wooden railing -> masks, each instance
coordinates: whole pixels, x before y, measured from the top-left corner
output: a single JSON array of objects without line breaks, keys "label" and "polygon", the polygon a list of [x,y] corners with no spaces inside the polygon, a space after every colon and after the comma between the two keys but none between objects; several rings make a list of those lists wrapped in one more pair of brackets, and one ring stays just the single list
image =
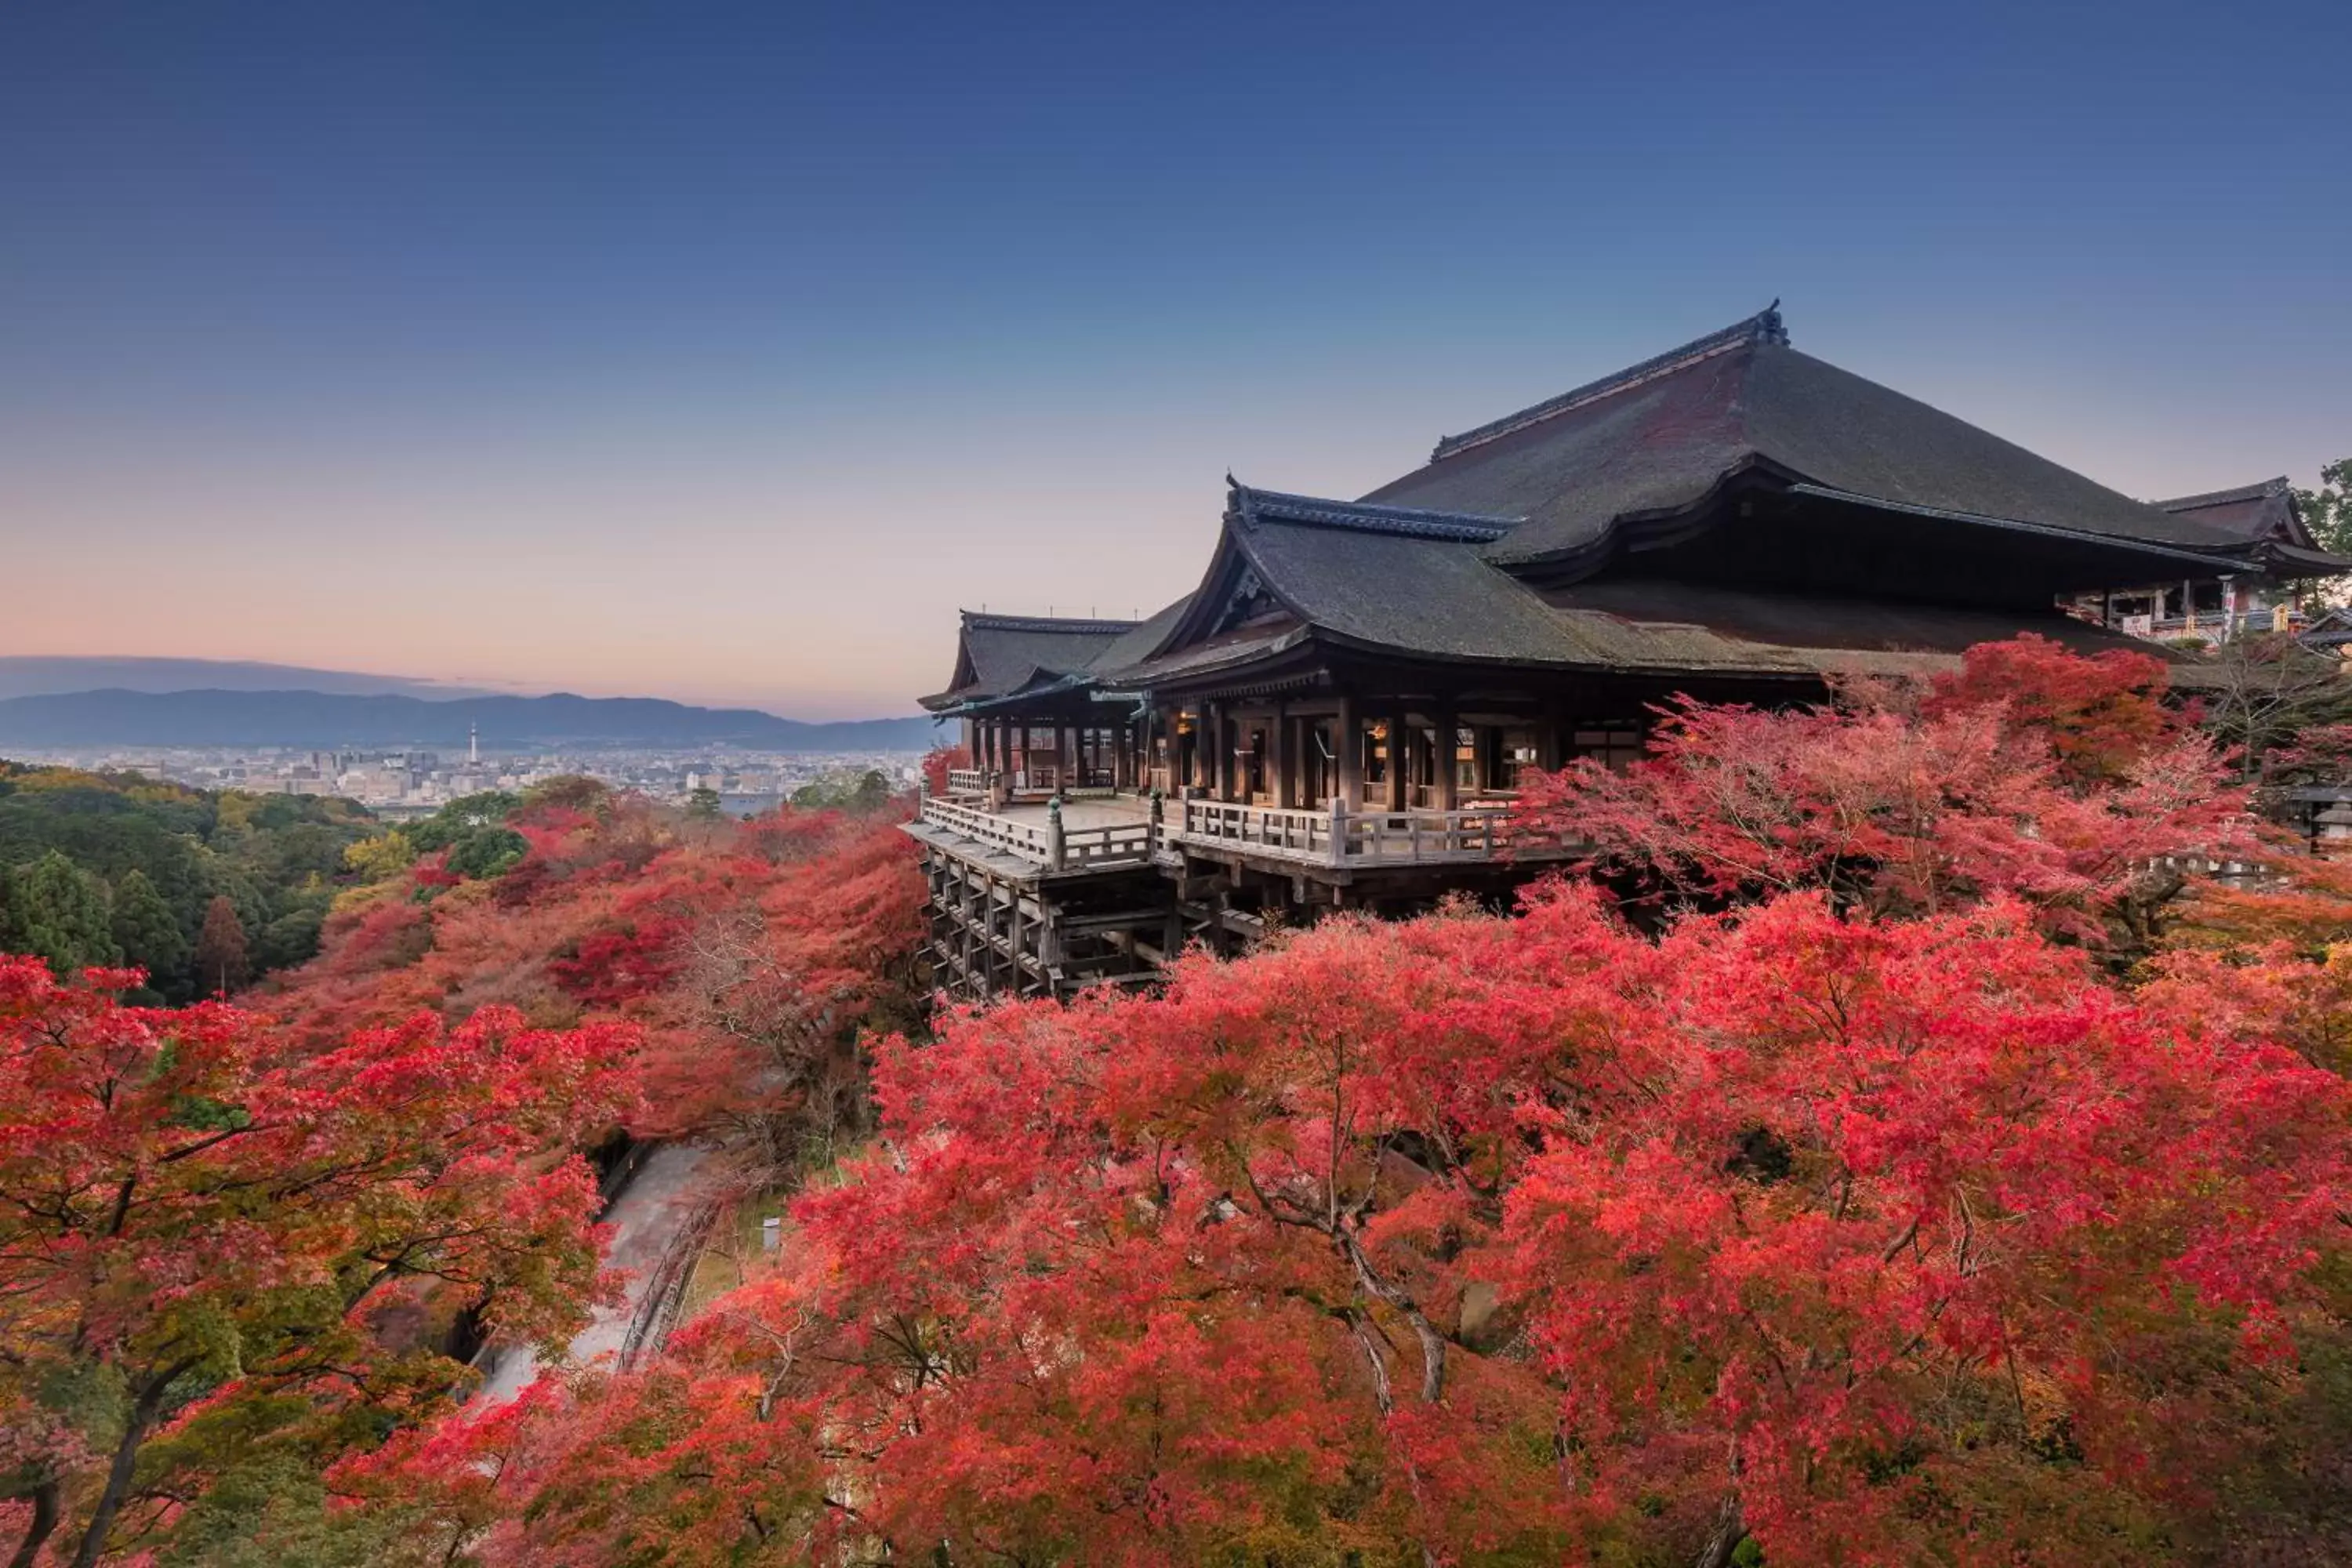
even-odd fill
[{"label": "wooden railing", "polygon": [[1507,807],[1493,806],[1452,810],[1358,811],[1284,809],[1200,800],[1170,803],[1170,837],[1178,843],[1206,847],[1228,847],[1279,858],[1328,866],[1368,866],[1491,860],[1509,852],[1538,859],[1572,854],[1575,847],[1517,829]]},{"label": "wooden railing", "polygon": [[1507,807],[1487,806],[1452,810],[1361,811],[1284,809],[1195,799],[1165,802],[1164,819],[1066,829],[1056,813],[1040,822],[1006,816],[948,797],[929,797],[921,803],[921,820],[1054,872],[1128,866],[1147,862],[1161,844],[1234,850],[1307,865],[1361,868],[1488,861],[1508,855],[1532,859],[1559,858],[1578,847],[1516,826]]},{"label": "wooden railing", "polygon": [[921,803],[920,820],[1055,871],[1143,863],[1151,857],[1154,833],[1150,823],[1143,821],[1066,829],[1058,814],[1050,814],[1042,825],[1003,816],[942,797],[928,797]]},{"label": "wooden railing", "polygon": [[987,775],[983,770],[950,768],[947,773],[947,793],[951,795],[981,795],[987,792]]}]

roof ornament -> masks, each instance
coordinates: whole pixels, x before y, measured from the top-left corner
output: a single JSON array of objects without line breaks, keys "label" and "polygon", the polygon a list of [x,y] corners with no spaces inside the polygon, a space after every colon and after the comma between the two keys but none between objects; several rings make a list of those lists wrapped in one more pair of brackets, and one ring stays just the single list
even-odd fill
[{"label": "roof ornament", "polygon": [[1780,300],[1777,296],[1769,306],[1750,321],[1755,342],[1788,347],[1790,340],[1780,312]]},{"label": "roof ornament", "polygon": [[1224,478],[1230,491],[1225,513],[1227,520],[1253,526],[1256,523],[1255,492],[1237,479],[1229,468]]}]

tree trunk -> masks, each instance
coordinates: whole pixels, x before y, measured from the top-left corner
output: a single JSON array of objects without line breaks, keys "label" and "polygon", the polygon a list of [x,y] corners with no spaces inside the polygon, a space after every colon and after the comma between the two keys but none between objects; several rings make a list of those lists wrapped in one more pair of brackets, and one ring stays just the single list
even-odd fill
[{"label": "tree trunk", "polygon": [[1738,1493],[1734,1491],[1725,1495],[1714,1527],[1695,1561],[1695,1568],[1729,1568],[1734,1552],[1746,1534]]},{"label": "tree trunk", "polygon": [[1381,1277],[1356,1239],[1342,1226],[1331,1233],[1366,1292],[1401,1312],[1413,1330],[1423,1356],[1423,1373],[1421,1394],[1423,1404],[1437,1404],[1444,1398],[1446,1366],[1446,1342],[1411,1295]]},{"label": "tree trunk", "polygon": [[72,1560],[72,1568],[96,1568],[108,1534],[129,1492],[139,1451],[172,1384],[194,1363],[185,1362],[160,1371],[144,1385],[133,1404],[111,1462],[104,1489]]},{"label": "tree trunk", "polygon": [[32,1568],[58,1521],[59,1492],[59,1482],[53,1478],[37,1483],[30,1494],[33,1512],[27,1531],[9,1561],[9,1568]]}]

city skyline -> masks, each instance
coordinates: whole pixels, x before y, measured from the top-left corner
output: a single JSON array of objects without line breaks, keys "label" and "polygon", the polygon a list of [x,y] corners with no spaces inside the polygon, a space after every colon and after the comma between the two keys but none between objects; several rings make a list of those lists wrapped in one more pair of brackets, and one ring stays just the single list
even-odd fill
[{"label": "city skyline", "polygon": [[946,679],[951,611],[1144,615],[1191,587],[1223,502],[1223,475],[1310,493],[1357,495],[1417,464],[1433,440],[1733,321],[1780,295],[1795,343],[2140,497],[2314,474],[2352,442],[2339,369],[2352,353],[2333,65],[2345,18],[2318,5],[2146,8],[2131,29],[2045,7],[1921,19],[1841,6],[1683,8],[1666,16],[1502,9],[1441,28],[1420,8],[1358,8],[1343,40],[1307,14],[1200,10],[1145,21],[1048,10],[783,16],[723,5],[656,36],[619,12],[173,13],[17,12],[0,23],[0,168],[22,222],[0,264],[0,511],[20,579],[0,653],[260,659],[525,690],[656,696],[824,720],[904,713]]}]

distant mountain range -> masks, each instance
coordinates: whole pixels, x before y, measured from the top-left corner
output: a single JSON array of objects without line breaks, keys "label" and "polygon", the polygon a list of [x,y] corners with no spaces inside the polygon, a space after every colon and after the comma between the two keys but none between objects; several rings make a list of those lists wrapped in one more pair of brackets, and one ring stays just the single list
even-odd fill
[{"label": "distant mountain range", "polygon": [[323,749],[415,746],[462,749],[473,725],[486,751],[607,746],[668,748],[727,743],[772,752],[922,751],[941,742],[942,734],[927,717],[807,723],[751,710],[701,708],[655,699],[592,699],[563,693],[538,697],[481,696],[428,700],[404,694],[367,694],[292,689],[190,689],[162,692],[113,689],[16,696],[0,700],[0,748],[184,747],[286,746]]},{"label": "distant mountain range", "polygon": [[167,658],[37,656],[0,656],[0,699],[110,689],[159,693],[205,689],[226,691],[304,691],[353,695],[402,695],[435,700],[497,695],[493,689],[405,678],[259,662]]}]

